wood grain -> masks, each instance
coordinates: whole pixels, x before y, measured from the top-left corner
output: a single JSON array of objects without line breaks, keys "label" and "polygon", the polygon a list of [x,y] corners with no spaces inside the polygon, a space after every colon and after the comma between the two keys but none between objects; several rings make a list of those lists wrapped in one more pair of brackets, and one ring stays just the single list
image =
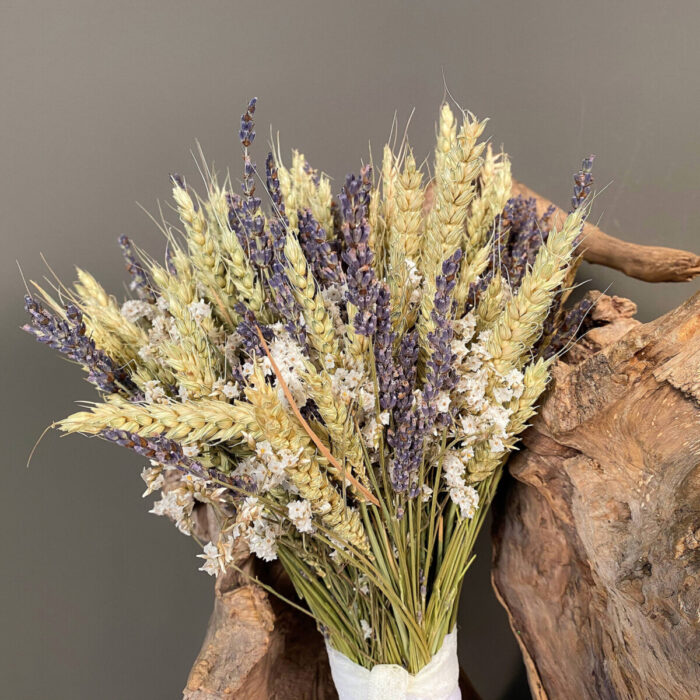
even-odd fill
[{"label": "wood grain", "polygon": [[[700,377],[700,294],[653,323],[631,325],[623,313],[616,319],[609,304],[609,343],[602,333],[574,364],[557,364],[554,385],[524,440],[525,448],[509,462],[510,479],[506,479],[495,506],[493,582],[525,655],[533,696],[550,700],[628,698],[690,700],[698,697],[700,686],[700,407],[697,388]],[[614,330],[621,323],[621,338]]]}]

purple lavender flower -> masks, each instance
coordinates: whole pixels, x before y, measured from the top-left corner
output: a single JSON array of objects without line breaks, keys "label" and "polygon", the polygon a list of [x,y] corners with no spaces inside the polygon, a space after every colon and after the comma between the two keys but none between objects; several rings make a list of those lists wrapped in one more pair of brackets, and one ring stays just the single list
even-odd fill
[{"label": "purple lavender flower", "polygon": [[367,165],[362,168],[360,180],[353,175],[347,176],[344,188],[339,197],[343,222],[342,227],[345,246],[342,257],[347,266],[346,277],[348,286],[347,300],[357,308],[354,323],[356,332],[360,335],[367,336],[373,335],[376,329],[376,303],[379,290],[379,286],[373,266],[373,252],[369,244],[370,229],[368,219],[371,185],[371,166]]},{"label": "purple lavender flower", "polygon": [[[455,287],[462,251],[459,249],[442,264],[442,274],[437,276],[433,310],[430,314],[435,328],[427,336],[428,346],[432,349],[426,365],[426,373],[421,410],[423,427],[426,435],[432,431],[437,414],[436,402],[440,393],[444,391],[450,391],[455,385],[457,378],[454,366],[454,357],[451,347],[453,332],[451,321],[453,303],[452,292]],[[445,414],[440,414],[440,423],[442,424],[450,418]]]},{"label": "purple lavender flower", "polygon": [[572,198],[571,211],[577,210],[588,199],[594,180],[592,173],[592,167],[595,156],[591,155],[583,159],[580,171],[574,177],[574,193]]},{"label": "purple lavender flower", "polygon": [[[575,312],[568,322],[562,310],[562,293],[559,291],[552,303],[547,317],[544,323],[542,338],[539,344],[540,350],[547,356],[553,355],[575,339],[579,325],[578,320],[583,320],[588,309],[583,305],[581,309],[573,308],[570,313]],[[595,156],[591,155],[582,161],[581,169],[574,175],[574,193],[572,199],[572,212],[581,207],[589,197],[594,180],[592,174],[592,164]],[[581,223],[581,230],[574,244],[578,246],[583,232],[584,219]]]},{"label": "purple lavender flower", "polygon": [[387,439],[394,452],[390,481],[394,490],[399,493],[405,492],[413,475],[417,474],[422,460],[422,441],[418,429],[418,411],[414,401],[413,392],[415,388],[418,357],[418,335],[415,330],[404,335],[400,341],[394,383],[394,392],[395,401],[392,424],[387,431]]},{"label": "purple lavender flower", "polygon": [[344,275],[338,259],[337,253],[333,250],[327,239],[326,231],[314,217],[309,209],[298,212],[299,226],[299,241],[307,261],[310,265],[315,278],[323,288],[333,284],[342,284],[344,280]]},{"label": "purple lavender flower", "polygon": [[[395,451],[390,479],[394,490],[401,493],[408,491],[409,497],[414,498],[419,493],[418,475],[423,455],[425,439],[432,433],[437,417],[436,401],[441,391],[450,391],[456,381],[451,343],[453,333],[450,321],[453,308],[452,292],[455,286],[462,253],[459,249],[443,263],[442,272],[436,279],[436,290],[433,309],[431,315],[435,328],[428,336],[431,354],[426,365],[426,376],[420,403],[415,403],[413,399],[418,355],[417,335],[415,331],[405,336],[401,341],[394,384],[395,403],[393,426],[388,430],[387,439]],[[444,422],[440,413],[439,422]]]},{"label": "purple lavender flower", "polygon": [[166,466],[174,467],[183,472],[192,474],[202,479],[227,484],[237,490],[249,491],[255,488],[252,481],[232,477],[214,468],[206,468],[198,461],[185,455],[181,444],[170,439],[160,436],[145,438],[135,433],[121,430],[104,430],[99,435],[104,439],[132,450],[139,454]]},{"label": "purple lavender flower", "polygon": [[588,314],[594,304],[593,300],[586,296],[571,307],[557,326],[550,331],[553,335],[551,336],[549,344],[543,349],[542,353],[545,358],[549,358],[553,356],[564,348],[570,343],[576,339],[586,327],[584,324]]},{"label": "purple lavender flower", "polygon": [[86,329],[81,311],[72,304],[66,306],[66,319],[56,316],[47,310],[36,300],[30,296],[25,296],[25,307],[31,317],[31,324],[24,325],[23,329],[31,334],[40,342],[46,344],[64,354],[67,358],[84,366],[88,372],[88,380],[105,393],[120,393],[132,399],[138,393],[138,389],[124,369],[120,367],[103,351],[97,348],[93,340],[86,335]]},{"label": "purple lavender flower", "polygon": [[507,231],[507,244],[501,252],[502,260],[502,273],[509,281],[513,289],[518,288],[528,267],[532,265],[541,244],[547,240],[551,227],[551,218],[554,212],[554,207],[550,207],[541,218],[537,216],[536,201],[532,198],[526,198],[519,196],[508,201],[502,215],[502,230]]},{"label": "purple lavender flower", "polygon": [[244,175],[242,182],[242,188],[243,196],[237,201],[232,195],[229,199],[229,222],[251,261],[259,269],[265,269],[269,267],[274,257],[273,236],[265,225],[265,219],[261,211],[261,199],[255,195],[256,188],[255,181],[257,175],[256,164],[251,160],[248,150],[255,137],[253,114],[254,114],[257,98],[253,98],[250,102],[246,111],[241,118],[241,126],[239,135],[243,149]]},{"label": "purple lavender flower", "polygon": [[241,302],[235,305],[236,312],[241,316],[241,320],[236,328],[237,333],[241,336],[243,349],[250,357],[261,357],[265,356],[265,352],[263,348],[258,335],[257,328],[259,327],[265,339],[269,344],[274,338],[274,334],[271,328],[258,323],[253,311],[244,306]]},{"label": "purple lavender flower", "polygon": [[126,267],[132,279],[130,287],[136,292],[139,298],[149,303],[155,303],[156,298],[150,277],[136,257],[131,241],[126,235],[121,235],[118,240],[126,263]]},{"label": "purple lavender flower", "polygon": [[274,159],[273,154],[269,153],[266,160],[266,175],[267,189],[274,206],[275,214],[280,217],[285,217],[286,214],[284,200],[281,192],[278,171]]},{"label": "purple lavender flower", "polygon": [[242,144],[247,149],[251,145],[255,138],[254,124],[253,117],[256,108],[257,98],[255,97],[250,100],[245,113],[241,117],[241,124],[239,134],[239,138]]},{"label": "purple lavender flower", "polygon": [[284,328],[305,350],[307,346],[307,337],[305,328],[301,320],[302,316],[302,311],[292,292],[284,265],[278,260],[274,260],[272,267],[272,274],[269,279],[269,285],[272,292],[273,302],[280,316],[284,321]]}]

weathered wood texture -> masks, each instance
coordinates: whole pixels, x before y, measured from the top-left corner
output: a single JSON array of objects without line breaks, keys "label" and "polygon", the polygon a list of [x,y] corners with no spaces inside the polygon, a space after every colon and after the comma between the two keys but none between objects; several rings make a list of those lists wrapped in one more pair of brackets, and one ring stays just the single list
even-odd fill
[{"label": "weathered wood texture", "polygon": [[599,322],[608,319],[610,324],[591,331],[574,355],[556,366],[554,382],[532,427],[525,434],[523,450],[509,461],[507,477],[495,506],[493,584],[509,615],[525,658],[533,695],[539,700],[633,699],[688,700],[700,697],[700,293],[679,308],[647,325],[632,320],[630,303],[604,298],[596,312]]}]

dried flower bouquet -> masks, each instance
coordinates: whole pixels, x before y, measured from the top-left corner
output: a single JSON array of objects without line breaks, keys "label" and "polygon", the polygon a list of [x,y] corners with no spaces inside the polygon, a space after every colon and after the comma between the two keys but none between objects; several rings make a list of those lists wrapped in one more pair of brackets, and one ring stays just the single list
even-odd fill
[{"label": "dried flower bouquet", "polygon": [[254,138],[254,99],[242,117],[240,133],[244,166],[241,191],[205,170],[206,196],[200,198],[180,176],[172,176],[174,199],[182,230],[163,223],[168,248],[162,265],[120,239],[135,296],[121,305],[82,269],[72,289],[57,285],[54,297],[40,289],[25,300],[32,321],[24,328],[84,367],[102,400],[56,424],[63,431],[95,435],[134,450],[151,460],[143,474],[148,494],[164,489],[152,512],[171,517],[183,533],[192,534],[192,511],[197,502],[212,505],[221,526],[218,541],[204,543],[202,570],[215,575],[234,565],[233,549],[243,545],[264,561],[279,559],[331,648],[364,668],[393,664],[415,675],[435,657],[455,624],[461,586],[503,466],[546,386],[552,357],[572,338],[586,307],[563,313],[561,303],[571,282],[591,181],[589,158],[578,173],[571,213],[559,230],[526,199],[511,199],[510,163],[481,139],[485,124],[465,112],[459,124],[448,104],[441,109],[431,182],[404,142],[397,153],[385,146],[380,176],[368,165],[346,179],[336,200],[329,180],[295,151],[290,168],[284,166],[278,149],[266,159],[264,199],[258,195],[260,177],[249,151]]}]

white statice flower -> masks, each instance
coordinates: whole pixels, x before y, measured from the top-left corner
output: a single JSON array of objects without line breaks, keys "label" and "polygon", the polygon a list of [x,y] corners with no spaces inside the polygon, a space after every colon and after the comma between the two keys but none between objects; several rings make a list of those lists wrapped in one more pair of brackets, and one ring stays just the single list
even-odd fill
[{"label": "white statice flower", "polygon": [[156,300],[156,308],[162,313],[166,313],[169,309],[169,303],[167,299],[163,296],[159,296]]},{"label": "white statice flower", "polygon": [[240,397],[240,389],[236,383],[235,385],[232,381],[228,381],[222,388],[222,392],[226,398],[231,399],[235,399]]},{"label": "white statice flower", "polygon": [[257,497],[249,496],[243,500],[243,502],[239,507],[237,520],[238,522],[249,523],[261,517],[263,509],[263,505],[259,501]]},{"label": "white statice flower", "polygon": [[476,320],[473,312],[470,312],[462,318],[453,320],[452,327],[454,332],[451,344],[451,349],[456,358],[456,363],[460,364],[470,357],[471,351],[470,345],[474,335],[476,324]]},{"label": "white statice flower", "polygon": [[212,397],[223,397],[227,399],[232,399],[239,398],[240,394],[240,390],[238,386],[231,381],[223,378],[217,378],[212,385],[212,391],[209,395]]},{"label": "white statice flower", "polygon": [[250,496],[244,499],[238,510],[235,523],[230,533],[230,537],[234,540],[240,537],[244,540],[248,547],[249,551],[264,561],[271,561],[277,559],[277,546],[276,541],[281,532],[279,524],[271,520],[265,514],[263,505],[256,497]]},{"label": "white statice flower", "polygon": [[342,284],[334,283],[323,289],[321,292],[324,301],[339,307],[345,302],[348,289],[346,282]]},{"label": "white statice flower", "polygon": [[455,319],[453,322],[453,328],[456,336],[464,340],[471,340],[474,336],[476,328],[476,317],[473,311],[470,311],[459,319]]},{"label": "white statice flower", "polygon": [[200,447],[196,443],[194,444],[183,445],[182,451],[185,456],[190,458],[194,458],[200,455]]},{"label": "white statice flower", "polygon": [[[332,377],[332,389],[335,396],[341,401],[346,404],[350,404],[356,396],[359,388],[367,382],[367,377],[364,371],[360,368],[355,368],[349,369],[345,367],[338,367]],[[374,400],[372,397],[372,409],[374,405]]]},{"label": "white statice flower", "polygon": [[144,383],[144,400],[148,403],[167,403],[168,398],[164,388],[162,386],[158,380],[151,380]]},{"label": "white statice flower", "polygon": [[193,301],[187,307],[191,315],[195,322],[199,323],[211,317],[211,306],[201,298],[199,301]]},{"label": "white statice flower", "polygon": [[506,448],[505,444],[502,437],[498,436],[494,436],[489,439],[489,448],[491,452],[497,454],[503,452]]},{"label": "white statice flower", "polygon": [[360,625],[363,635],[364,639],[366,640],[370,639],[373,635],[373,629],[365,619],[360,619]]},{"label": "white statice flower", "polygon": [[470,352],[479,356],[483,360],[488,360],[493,357],[487,348],[488,343],[492,335],[492,329],[487,329],[480,332],[477,337],[477,342],[471,345]]},{"label": "white statice flower", "polygon": [[173,520],[178,529],[184,534],[191,535],[191,515],[194,504],[194,499],[191,493],[187,492],[182,492],[173,490],[163,494],[160,500],[156,501],[149,512],[156,515],[165,516]]},{"label": "white statice flower", "polygon": [[190,397],[189,391],[184,385],[180,384],[178,387],[178,395],[182,402],[187,401]]},{"label": "white statice flower", "polygon": [[152,361],[157,359],[157,349],[154,345],[150,344],[142,345],[138,350],[138,354],[141,359],[147,362]]},{"label": "white statice flower", "polygon": [[[284,330],[280,329],[276,334],[274,339],[269,344],[270,353],[298,408],[305,406],[310,397],[308,388],[301,378],[305,370],[306,357],[303,348]],[[287,406],[287,399],[280,385],[278,393],[283,406]]]},{"label": "white statice flower", "polygon": [[252,479],[260,493],[265,493],[279,486],[290,492],[297,492],[287,480],[287,472],[299,463],[303,450],[303,446],[294,451],[286,449],[275,451],[269,441],[250,441],[250,445],[255,451],[255,455],[239,460],[234,471],[234,476],[247,477]]},{"label": "white statice flower", "polygon": [[497,385],[492,389],[492,393],[494,400],[501,404],[509,402],[514,396],[513,390],[511,387],[504,385]]},{"label": "white statice flower", "polygon": [[204,565],[198,569],[210,575],[215,576],[225,571],[225,556],[213,542],[209,542],[204,547],[204,553],[196,556],[205,560]]},{"label": "white statice flower", "polygon": [[359,389],[359,403],[364,412],[369,414],[374,412],[376,404],[376,399],[373,384],[367,383]]},{"label": "white statice flower", "polygon": [[448,488],[449,494],[451,499],[459,508],[461,517],[470,519],[474,517],[479,504],[478,492],[471,486],[467,485],[464,478],[465,464],[457,452],[451,451],[445,454],[443,465],[443,478]]},{"label": "white statice flower", "polygon": [[241,373],[247,379],[252,377],[257,369],[262,371],[263,376],[270,376],[274,374],[269,358],[266,356],[258,358],[254,361],[250,360],[240,365]]},{"label": "white statice flower", "polygon": [[423,278],[420,273],[416,262],[409,258],[405,258],[405,263],[408,274],[408,282],[411,289],[410,304],[417,304],[420,302],[422,282]]},{"label": "white statice flower", "polygon": [[267,467],[263,462],[255,457],[251,456],[238,460],[232,475],[239,477],[250,477],[254,482],[258,488],[262,490],[260,485],[264,483],[266,477],[268,472]]},{"label": "white statice flower", "polygon": [[486,427],[490,429],[492,434],[499,436],[505,439],[508,435],[507,431],[510,419],[511,412],[510,408],[494,404],[490,404],[480,416],[485,423]]},{"label": "white statice flower", "polygon": [[321,295],[323,299],[325,307],[332,321],[334,329],[340,335],[344,334],[345,325],[343,321],[340,307],[344,299],[344,290],[348,286],[333,284],[321,290]]},{"label": "white statice flower", "polygon": [[382,425],[387,426],[390,424],[390,412],[388,411],[383,411],[379,414],[379,418]]},{"label": "white statice flower", "polygon": [[362,435],[367,446],[371,449],[378,449],[381,433],[381,427],[374,416],[373,414],[365,423],[362,427],[361,430]]},{"label": "white statice flower", "polygon": [[128,300],[121,305],[121,315],[128,321],[133,323],[143,318],[149,319],[152,318],[155,310],[154,306],[142,300]]},{"label": "white statice flower", "polygon": [[223,353],[227,362],[232,366],[238,364],[238,357],[237,353],[242,343],[242,339],[239,333],[235,332],[234,333],[227,335],[223,344]]},{"label": "white statice flower", "polygon": [[159,490],[165,485],[165,481],[162,467],[156,463],[152,463],[153,466],[144,468],[141,473],[141,477],[146,484],[147,488],[143,495],[144,498],[158,490]]},{"label": "white statice flower", "polygon": [[421,485],[421,502],[428,502],[433,494],[433,489],[425,484]]},{"label": "white statice flower", "polygon": [[264,561],[269,562],[277,559],[277,546],[276,541],[279,534],[279,527],[275,524],[265,519],[261,518],[252,523],[245,535],[248,546],[251,552]]},{"label": "white statice flower", "polygon": [[474,517],[479,506],[479,497],[478,493],[474,487],[468,485],[461,488],[454,488],[450,489],[450,496],[453,502],[459,507],[460,513],[463,518],[471,519]]},{"label": "white statice flower", "polygon": [[513,368],[503,377],[503,381],[512,389],[514,398],[519,398],[522,396],[524,389],[524,373],[514,368]]},{"label": "white statice flower", "polygon": [[149,344],[156,346],[166,342],[180,342],[180,335],[173,317],[164,315],[158,315],[153,318],[151,328],[149,331]]},{"label": "white statice flower", "polygon": [[323,364],[326,369],[330,371],[334,369],[336,364],[336,360],[335,356],[331,353],[326,353],[323,358]]},{"label": "white statice flower", "polygon": [[441,391],[438,395],[436,401],[436,406],[438,413],[448,413],[451,401],[449,393],[445,391]]},{"label": "white statice flower", "polygon": [[480,432],[480,422],[476,416],[472,414],[467,414],[460,417],[460,422],[462,430],[462,437],[467,439],[472,438],[476,438]]},{"label": "white statice flower", "polygon": [[312,513],[311,504],[308,500],[302,499],[300,500],[290,501],[287,506],[289,519],[300,533],[310,533],[314,532],[314,527],[312,521]]}]

